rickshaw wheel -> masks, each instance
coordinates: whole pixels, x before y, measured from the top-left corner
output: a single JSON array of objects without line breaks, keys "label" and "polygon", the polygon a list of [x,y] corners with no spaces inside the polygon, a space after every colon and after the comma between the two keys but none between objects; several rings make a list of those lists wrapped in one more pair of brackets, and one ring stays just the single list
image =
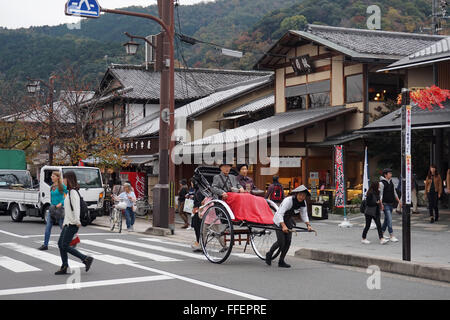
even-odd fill
[{"label": "rickshaw wheel", "polygon": [[[265,260],[267,252],[269,251],[273,244],[277,241],[276,232],[275,230],[261,227],[250,227],[250,241],[253,249],[255,253],[260,259]],[[272,254],[272,261],[280,254],[280,247]]]},{"label": "rickshaw wheel", "polygon": [[204,254],[210,262],[218,264],[223,263],[228,258],[231,253],[234,242],[234,237],[232,221],[226,210],[221,206],[215,204],[206,210],[202,219],[200,237],[200,243]]}]

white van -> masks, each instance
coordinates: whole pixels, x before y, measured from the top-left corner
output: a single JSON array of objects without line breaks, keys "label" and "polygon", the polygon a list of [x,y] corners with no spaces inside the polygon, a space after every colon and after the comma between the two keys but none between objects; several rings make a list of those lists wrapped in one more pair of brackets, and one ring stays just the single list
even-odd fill
[{"label": "white van", "polygon": [[[60,171],[62,178],[69,170],[75,173],[80,188],[79,192],[88,206],[91,221],[97,217],[102,215],[104,198],[105,193],[103,186],[101,173],[99,168],[91,167],[50,166],[44,166],[40,171],[39,186],[33,186],[31,180],[31,176],[28,171],[0,170],[0,207],[4,210],[8,210],[13,221],[18,222],[22,221],[24,216],[29,216],[40,217],[45,220],[46,214],[50,206],[50,189],[52,184],[51,177],[53,171]],[[22,177],[23,183],[11,183],[15,180],[20,181],[12,178],[16,176]]]}]

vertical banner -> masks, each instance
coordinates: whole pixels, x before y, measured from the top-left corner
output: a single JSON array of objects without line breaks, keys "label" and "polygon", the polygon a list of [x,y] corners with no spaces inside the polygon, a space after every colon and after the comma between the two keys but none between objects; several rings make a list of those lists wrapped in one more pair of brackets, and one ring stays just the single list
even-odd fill
[{"label": "vertical banner", "polygon": [[144,198],[145,196],[145,189],[146,175],[145,173],[137,172],[120,172],[121,177],[122,176],[127,176],[127,179],[130,183],[133,188],[135,194],[138,199],[140,198]]},{"label": "vertical banner", "polygon": [[366,195],[369,188],[369,177],[368,158],[368,149],[366,146],[365,151],[364,172],[363,173],[363,195],[362,199],[364,200],[366,199]]},{"label": "vertical banner", "polygon": [[335,176],[336,184],[335,207],[338,208],[345,208],[345,191],[344,168],[344,163],[343,146],[338,144],[335,148]]},{"label": "vertical banner", "polygon": [[412,169],[411,146],[411,105],[406,105],[406,116],[405,139],[405,143],[406,171],[405,182],[406,192],[405,199],[407,205],[411,205],[412,200],[411,197],[411,186]]}]

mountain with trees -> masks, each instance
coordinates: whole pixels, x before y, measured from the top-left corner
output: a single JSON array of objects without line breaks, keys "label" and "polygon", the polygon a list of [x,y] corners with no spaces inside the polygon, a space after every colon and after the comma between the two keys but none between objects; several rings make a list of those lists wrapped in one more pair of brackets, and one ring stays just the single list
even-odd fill
[{"label": "mountain with trees", "polygon": [[[216,0],[215,2],[201,3],[193,5],[180,5],[175,8],[175,17],[176,31],[204,42],[192,45],[176,40],[176,57],[179,63],[191,67],[226,68],[250,69],[262,54],[289,29],[303,29],[309,23],[346,27],[366,28],[367,10],[368,5],[378,5],[381,9],[383,30],[430,33],[425,28],[431,25],[431,3],[427,0],[287,0],[280,1],[265,0]],[[11,30],[0,28],[0,88],[6,84],[11,87],[15,95],[23,94],[27,77],[47,79],[51,73],[66,69],[68,65],[79,70],[84,79],[90,81],[94,84],[99,81],[110,63],[128,63],[139,64],[143,62],[144,50],[139,50],[139,55],[132,57],[127,57],[122,44],[128,40],[124,32],[142,36],[160,33],[159,24],[132,17],[106,14],[98,19],[83,19],[79,28],[63,25],[51,27],[34,27],[26,29]],[[245,55],[240,59],[225,57],[218,52],[217,46],[243,51]],[[125,10],[144,12],[157,15],[157,7],[153,5],[148,7],[130,7]]]}]

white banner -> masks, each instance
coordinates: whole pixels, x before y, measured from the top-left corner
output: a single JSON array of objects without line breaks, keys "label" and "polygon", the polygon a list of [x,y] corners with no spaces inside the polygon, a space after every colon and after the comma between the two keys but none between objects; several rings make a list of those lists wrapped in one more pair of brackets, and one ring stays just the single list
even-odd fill
[{"label": "white banner", "polygon": [[412,200],[411,199],[412,195],[411,194],[411,181],[412,171],[411,173],[412,168],[411,147],[411,104],[406,107],[406,122],[405,143],[406,165],[406,175],[405,180],[406,194],[405,199],[407,205],[411,205]]}]

